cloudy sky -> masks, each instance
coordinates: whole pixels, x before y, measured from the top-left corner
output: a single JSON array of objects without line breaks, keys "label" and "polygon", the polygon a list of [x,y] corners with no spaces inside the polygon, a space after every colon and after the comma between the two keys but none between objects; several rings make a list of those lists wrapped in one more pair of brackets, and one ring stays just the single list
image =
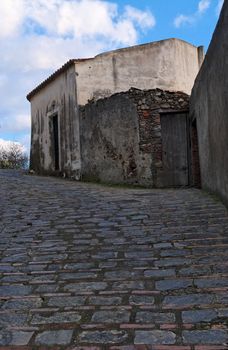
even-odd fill
[{"label": "cloudy sky", "polygon": [[86,0],[0,0],[0,51],[1,55],[0,64],[0,145],[5,139],[20,142],[29,150],[30,126],[30,106],[25,97],[34,87],[70,58],[91,57],[101,52],[132,45],[174,37],[180,38],[197,46],[203,45],[207,48],[217,21],[223,0]]}]

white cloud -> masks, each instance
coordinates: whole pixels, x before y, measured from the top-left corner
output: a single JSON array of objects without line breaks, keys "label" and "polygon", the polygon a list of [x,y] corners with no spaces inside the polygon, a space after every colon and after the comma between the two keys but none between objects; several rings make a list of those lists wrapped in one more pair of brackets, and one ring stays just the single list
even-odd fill
[{"label": "white cloud", "polygon": [[195,19],[191,16],[188,16],[184,15],[180,14],[182,15],[178,15],[174,20],[174,24],[176,28],[178,28],[185,24],[192,24],[194,20]]},{"label": "white cloud", "polygon": [[0,38],[5,38],[10,37],[17,34],[18,29],[21,25],[23,20],[25,7],[24,9],[24,1],[20,0],[1,0],[0,3],[0,24],[1,22]]},{"label": "white cloud", "polygon": [[201,0],[198,5],[198,12],[201,14],[205,12],[210,6],[211,1],[207,0]]},{"label": "white cloud", "polygon": [[180,28],[182,26],[186,24],[190,25],[197,21],[203,14],[207,11],[211,4],[211,0],[201,0],[200,2],[199,0],[197,11],[194,13],[190,15],[186,15],[182,14],[178,15],[174,20],[174,25],[176,28]]},{"label": "white cloud", "polygon": [[224,2],[224,0],[219,0],[216,8],[216,13],[218,17],[220,13]]},{"label": "white cloud", "polygon": [[[40,29],[52,36],[69,37],[73,37],[78,39],[87,38],[98,36],[105,37],[117,43],[132,44],[132,40],[138,40],[138,35],[137,28],[152,28],[155,24],[155,19],[150,11],[143,11],[130,6],[125,6],[123,13],[119,13],[117,4],[102,0],[52,0],[48,2],[41,0],[37,0],[34,2],[27,0],[22,1],[27,1],[26,12],[27,17],[34,22],[32,26],[30,22],[30,30],[35,25],[40,27]],[[130,32],[124,30],[127,26]]]},{"label": "white cloud", "polygon": [[144,31],[153,28],[156,22],[152,13],[147,10],[143,11],[131,6],[124,6],[121,12],[117,3],[106,0],[0,0],[0,50],[1,54],[0,69],[0,137],[10,133],[14,135],[19,132],[28,135],[30,130],[29,105],[25,99],[26,94],[56,69],[71,58],[91,57],[101,52],[125,46],[136,44]]},{"label": "white cloud", "polygon": [[8,140],[5,140],[0,138],[0,153],[5,151],[9,151],[13,144],[19,145],[21,147],[21,151],[24,152],[26,152],[27,151],[25,147],[19,142],[12,141]]},{"label": "white cloud", "polygon": [[11,141],[2,139],[0,137],[0,148],[4,150],[9,148],[9,147],[11,143]]},{"label": "white cloud", "polygon": [[137,9],[133,7],[128,5],[125,9],[125,15],[127,19],[131,18],[132,21],[136,21],[136,22],[141,28],[145,28],[152,27],[156,25],[156,20],[154,16],[149,12],[142,11]]},{"label": "white cloud", "polygon": [[[4,30],[0,33],[4,38],[22,30],[35,34],[61,38],[65,39],[68,38],[80,40],[91,38],[95,39],[98,35],[102,38],[108,38],[117,44],[134,44],[137,39],[139,34],[138,30],[152,28],[155,24],[155,19],[150,11],[143,11],[131,6],[125,6],[123,13],[119,13],[117,4],[102,0],[38,0],[34,1],[28,0],[5,0],[0,3],[0,19],[3,20],[2,16],[10,19],[3,22]],[[131,29],[129,33],[125,31],[126,27]]]}]

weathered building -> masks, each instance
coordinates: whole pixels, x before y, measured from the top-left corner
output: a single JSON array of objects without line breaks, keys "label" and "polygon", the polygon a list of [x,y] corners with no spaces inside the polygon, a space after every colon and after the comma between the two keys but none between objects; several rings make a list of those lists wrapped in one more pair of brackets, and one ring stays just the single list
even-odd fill
[{"label": "weathered building", "polygon": [[199,149],[202,185],[206,189],[215,192],[228,204],[228,42],[227,38],[228,28],[228,1],[224,1],[224,5],[219,20],[203,64],[201,69],[197,77],[192,93],[190,107],[190,115],[193,121],[197,124],[199,144]]},{"label": "weathered building", "polygon": [[191,148],[191,140],[187,115],[188,109],[188,97],[203,59],[203,50],[180,40],[170,39],[162,41],[114,51],[102,54],[90,59],[71,60],[31,92],[27,97],[31,104],[32,126],[31,153],[31,169],[41,174],[63,174],[79,179],[92,179],[115,183],[124,183],[143,184],[156,187],[171,186],[186,186],[192,182],[193,162]]},{"label": "weathered building", "polygon": [[101,99],[95,102],[91,102],[80,108],[81,124],[80,132],[81,144],[82,175],[85,180],[100,180],[104,182],[138,184],[155,187],[186,186],[190,184],[191,161],[189,153],[190,141],[188,137],[188,114],[187,110],[189,98],[185,93],[164,91],[159,89],[147,90],[130,89],[129,91],[113,95],[109,98]]}]

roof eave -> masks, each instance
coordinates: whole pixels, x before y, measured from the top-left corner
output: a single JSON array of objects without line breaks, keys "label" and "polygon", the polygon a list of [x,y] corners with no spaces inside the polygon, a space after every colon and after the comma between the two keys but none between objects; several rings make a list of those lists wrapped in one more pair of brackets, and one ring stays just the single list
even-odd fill
[{"label": "roof eave", "polygon": [[51,75],[41,83],[34,89],[30,92],[29,93],[26,97],[28,101],[31,101],[32,97],[34,96],[41,90],[45,87],[51,82],[55,80],[58,76],[64,72],[73,65],[77,62],[83,61],[88,59],[71,59],[68,61],[61,67],[57,70]]}]

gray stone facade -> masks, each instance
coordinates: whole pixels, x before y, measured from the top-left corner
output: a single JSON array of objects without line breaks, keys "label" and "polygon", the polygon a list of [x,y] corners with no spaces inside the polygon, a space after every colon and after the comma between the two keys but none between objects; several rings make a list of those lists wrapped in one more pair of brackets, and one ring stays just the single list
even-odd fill
[{"label": "gray stone facade", "polygon": [[192,93],[190,107],[191,118],[196,121],[198,131],[199,147],[200,165],[201,169],[202,187],[217,194],[228,204],[228,58],[228,47],[227,43],[228,21],[228,1],[224,1],[223,9],[203,64],[195,83]]}]

